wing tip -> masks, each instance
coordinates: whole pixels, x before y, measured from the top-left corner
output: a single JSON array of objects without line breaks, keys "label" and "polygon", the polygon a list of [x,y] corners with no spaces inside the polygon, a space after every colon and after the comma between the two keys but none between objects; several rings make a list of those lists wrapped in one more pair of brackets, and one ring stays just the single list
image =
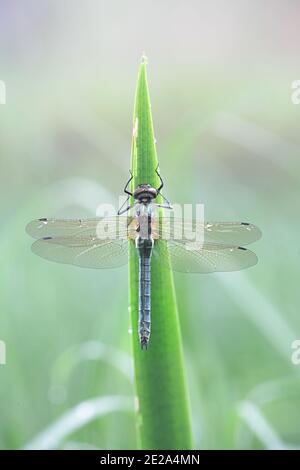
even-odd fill
[{"label": "wing tip", "polygon": [[43,217],[41,218],[35,219],[31,221],[25,226],[25,230],[27,234],[34,238],[38,238],[36,235],[37,224],[41,223],[40,222],[44,223],[46,226],[49,220],[49,219],[45,217]]},{"label": "wing tip", "polygon": [[28,235],[33,236],[32,233],[32,224],[36,221],[30,221],[25,227],[25,231]]}]

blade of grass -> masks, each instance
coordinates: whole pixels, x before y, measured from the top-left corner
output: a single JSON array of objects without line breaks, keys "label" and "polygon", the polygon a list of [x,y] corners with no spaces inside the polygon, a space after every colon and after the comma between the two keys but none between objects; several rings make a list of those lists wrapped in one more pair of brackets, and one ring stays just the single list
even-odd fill
[{"label": "blade of grass", "polygon": [[[185,380],[182,351],[181,336],[174,289],[172,273],[169,266],[163,267],[156,258],[152,257],[151,277],[152,283],[151,299],[152,329],[149,347],[147,351],[141,351],[137,330],[138,316],[138,258],[134,242],[131,242],[130,251],[129,267],[130,283],[129,288],[135,374],[135,382],[138,406],[137,415],[138,434],[140,441],[140,447],[144,449],[192,449],[192,437],[190,421],[189,404]],[[138,76],[135,100],[131,166],[134,178],[132,188],[141,183],[148,183],[155,187],[159,185],[158,178],[155,172],[158,163],[154,135],[146,72],[146,61],[143,57]],[[165,243],[163,240],[155,243]]]},{"label": "blade of grass", "polygon": [[66,412],[52,424],[31,440],[24,448],[26,450],[36,450],[57,449],[64,440],[65,438],[74,433],[94,420],[110,413],[121,412],[132,412],[133,407],[131,398],[126,396],[106,396],[98,398],[92,398],[82,402]]}]

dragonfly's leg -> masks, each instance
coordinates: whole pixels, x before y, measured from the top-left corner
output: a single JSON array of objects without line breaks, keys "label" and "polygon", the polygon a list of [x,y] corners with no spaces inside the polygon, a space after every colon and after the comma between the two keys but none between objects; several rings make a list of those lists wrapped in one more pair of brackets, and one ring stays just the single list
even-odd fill
[{"label": "dragonfly's leg", "polygon": [[[130,196],[128,196],[128,198],[126,200],[119,209],[117,214],[120,215],[121,215],[129,210],[135,206],[133,205],[128,204],[128,202],[130,198]],[[127,205],[124,209],[124,207],[127,203]]]},{"label": "dragonfly's leg", "polygon": [[157,204],[158,207],[162,207],[163,208],[172,210],[174,208],[171,205],[171,204],[167,198],[162,194],[160,192],[161,197],[163,198],[166,203],[167,204]]},{"label": "dragonfly's leg", "polygon": [[134,195],[132,193],[132,191],[131,193],[128,189],[128,187],[133,179],[133,175],[131,171],[132,170],[129,170],[130,172],[131,177],[130,178],[126,184],[124,188],[124,192],[130,196]]},{"label": "dragonfly's leg", "polygon": [[173,207],[171,205],[157,204],[156,206],[160,208],[171,210],[173,210]]},{"label": "dragonfly's leg", "polygon": [[157,193],[161,195],[164,200],[167,204],[168,205],[159,205],[158,203],[158,207],[160,207],[168,209],[172,209],[172,207],[170,203],[166,197],[162,194],[161,193],[162,187],[163,189],[164,184],[163,180],[158,170],[159,166],[157,166],[156,170],[156,174],[157,174],[160,180],[160,185],[158,189],[157,187]]},{"label": "dragonfly's leg", "polygon": [[163,188],[164,184],[163,180],[158,170],[159,166],[158,164],[156,168],[156,173],[158,176],[160,180],[160,185],[158,189],[157,187],[157,191],[159,194],[162,188]]}]

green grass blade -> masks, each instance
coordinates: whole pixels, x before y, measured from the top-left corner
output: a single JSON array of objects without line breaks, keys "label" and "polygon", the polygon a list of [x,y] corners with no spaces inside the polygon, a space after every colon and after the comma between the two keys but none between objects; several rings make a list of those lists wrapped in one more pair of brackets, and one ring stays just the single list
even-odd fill
[{"label": "green grass blade", "polygon": [[[137,328],[138,316],[138,259],[134,243],[130,244],[130,306],[133,336],[133,350],[135,370],[135,383],[138,402],[137,419],[140,447],[144,449],[192,449],[192,438],[188,400],[183,363],[181,336],[172,273],[169,266],[163,267],[153,256],[151,272],[152,287],[151,300],[152,328],[151,332],[150,345],[147,351],[141,351],[139,341]],[[148,183],[156,187],[158,186],[158,178],[155,172],[158,163],[155,142],[147,81],[145,60],[143,59],[139,72],[136,92],[134,114],[134,126],[132,148],[132,155],[133,187],[141,183]]]}]

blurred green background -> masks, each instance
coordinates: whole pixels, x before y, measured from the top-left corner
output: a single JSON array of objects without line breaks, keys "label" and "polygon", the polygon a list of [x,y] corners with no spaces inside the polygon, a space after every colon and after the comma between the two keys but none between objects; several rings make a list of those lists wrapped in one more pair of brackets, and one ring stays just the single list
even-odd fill
[{"label": "blurred green background", "polygon": [[135,448],[131,351],[127,297],[127,267],[112,271],[88,270],[46,262],[30,253],[31,241],[23,229],[29,220],[45,216],[93,216],[100,202],[117,202],[129,172],[134,91],[140,56],[144,50],[149,58],[148,74],[160,167],[166,183],[165,195],[173,202],[204,202],[207,220],[247,220],[260,226],[264,238],[252,247],[259,257],[259,264],[248,271],[215,275],[175,275],[196,447],[210,449],[300,448],[300,367],[291,362],[291,342],[300,338],[299,291],[299,259],[300,107],[291,102],[291,83],[299,77],[300,4],[293,1],[154,1],[52,0],[0,1],[0,79],[6,83],[6,104],[0,105],[1,199],[0,339],[6,343],[6,365],[0,365],[0,448]]}]

